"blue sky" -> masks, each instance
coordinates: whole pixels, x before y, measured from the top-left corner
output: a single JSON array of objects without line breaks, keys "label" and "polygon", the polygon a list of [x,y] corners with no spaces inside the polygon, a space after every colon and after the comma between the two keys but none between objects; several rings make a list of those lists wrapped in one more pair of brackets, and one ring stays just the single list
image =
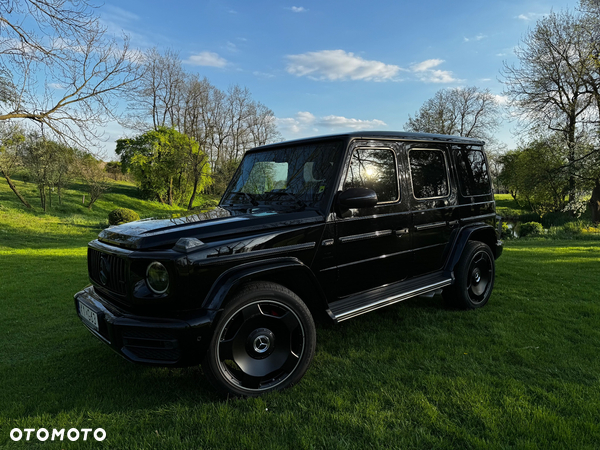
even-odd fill
[{"label": "blue sky", "polygon": [[[425,1],[417,2],[379,1],[246,1],[176,1],[122,0],[117,3],[105,3],[99,10],[103,22],[112,33],[129,33],[133,46],[140,48],[171,48],[179,52],[185,69],[205,77],[222,90],[233,84],[248,87],[254,98],[274,110],[280,132],[287,139],[361,129],[382,130],[402,130],[408,118],[439,89],[466,86],[488,88],[502,100],[502,86],[499,72],[504,61],[514,62],[513,49],[536,20],[549,12],[578,6],[576,1],[545,0],[533,1]],[[512,134],[515,124],[505,120],[496,136],[511,148],[519,138]],[[106,131],[111,141],[128,133],[114,123]],[[110,158],[115,144],[108,142],[106,148]]]}]

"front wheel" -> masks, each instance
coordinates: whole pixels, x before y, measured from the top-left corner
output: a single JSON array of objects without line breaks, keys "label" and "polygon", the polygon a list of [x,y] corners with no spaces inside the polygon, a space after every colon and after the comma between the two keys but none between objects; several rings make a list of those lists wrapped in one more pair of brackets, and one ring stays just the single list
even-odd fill
[{"label": "front wheel", "polygon": [[313,358],[316,345],[316,332],[314,322],[310,312],[306,306],[293,292],[278,284],[266,282],[255,282],[244,287],[227,305],[215,328],[208,351],[203,362],[203,369],[207,377],[216,388],[222,392],[235,396],[257,396],[269,391],[285,389],[298,382],[307,370]]},{"label": "front wheel", "polygon": [[495,262],[494,257],[488,245],[484,243],[476,241],[469,241],[465,247],[462,255],[455,269],[455,281],[454,285],[447,287],[443,293],[444,298],[451,306],[463,309],[473,309],[483,307],[488,301],[491,295],[493,289],[495,274]]}]

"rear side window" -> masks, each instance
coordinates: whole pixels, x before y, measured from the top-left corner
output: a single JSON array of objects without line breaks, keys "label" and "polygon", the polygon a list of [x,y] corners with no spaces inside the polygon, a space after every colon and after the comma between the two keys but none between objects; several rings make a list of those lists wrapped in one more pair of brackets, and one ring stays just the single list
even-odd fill
[{"label": "rear side window", "polygon": [[393,151],[388,149],[363,149],[354,150],[344,186],[344,190],[359,187],[372,189],[377,193],[378,203],[394,202],[399,199],[398,182],[398,176],[396,170],[396,166],[395,155]]},{"label": "rear side window", "polygon": [[411,149],[409,153],[410,169],[414,195],[418,199],[423,199],[444,197],[449,195],[449,189],[446,160],[444,152],[440,150],[418,149]]},{"label": "rear side window", "polygon": [[462,194],[465,196],[474,196],[488,194],[491,192],[491,188],[486,161],[482,151],[466,148],[462,148],[455,152],[455,157],[459,182]]}]

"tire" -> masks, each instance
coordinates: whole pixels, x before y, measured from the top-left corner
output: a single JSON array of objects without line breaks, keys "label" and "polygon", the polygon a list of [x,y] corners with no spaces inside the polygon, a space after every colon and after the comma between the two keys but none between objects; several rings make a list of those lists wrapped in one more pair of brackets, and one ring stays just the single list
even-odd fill
[{"label": "tire", "polygon": [[303,377],[313,358],[316,346],[316,331],[311,312],[298,296],[288,289],[278,284],[267,282],[254,282],[242,288],[226,306],[214,329],[209,348],[201,366],[206,376],[216,389],[225,394],[237,397],[253,397],[272,391],[285,389],[297,383]]},{"label": "tire", "polygon": [[494,257],[488,245],[478,241],[469,241],[465,247],[462,256],[455,268],[455,283],[451,286],[447,287],[443,292],[443,296],[449,306],[461,309],[473,309],[480,308],[486,305],[491,295],[493,289],[495,273],[495,262]]}]

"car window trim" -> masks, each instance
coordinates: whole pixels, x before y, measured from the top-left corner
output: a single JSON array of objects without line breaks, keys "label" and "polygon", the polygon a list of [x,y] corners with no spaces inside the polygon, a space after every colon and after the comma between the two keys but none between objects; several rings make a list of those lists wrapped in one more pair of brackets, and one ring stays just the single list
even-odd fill
[{"label": "car window trim", "polygon": [[[442,149],[438,148],[420,148],[417,147],[408,149],[407,155],[408,159],[408,167],[410,178],[411,187],[412,193],[413,198],[418,201],[441,199],[450,197],[452,188],[450,183],[449,168],[448,161],[446,157],[446,151]],[[433,197],[426,197],[422,198],[416,197],[415,192],[413,181],[412,171],[411,167],[410,152],[414,150],[423,151],[437,151],[441,152],[444,158],[446,176],[446,180],[448,189],[448,193],[446,195]]]},{"label": "car window trim", "polygon": [[387,150],[393,153],[394,160],[395,176],[397,192],[397,196],[395,200],[383,202],[379,202],[374,206],[378,207],[381,205],[389,205],[399,203],[401,202],[402,198],[400,187],[399,177],[398,162],[398,156],[395,149],[390,147],[380,146],[373,147],[369,146],[355,146],[352,150],[349,161],[346,167],[346,173],[344,179],[342,183],[342,191],[346,181],[349,173],[349,169],[354,153],[359,150]]}]

